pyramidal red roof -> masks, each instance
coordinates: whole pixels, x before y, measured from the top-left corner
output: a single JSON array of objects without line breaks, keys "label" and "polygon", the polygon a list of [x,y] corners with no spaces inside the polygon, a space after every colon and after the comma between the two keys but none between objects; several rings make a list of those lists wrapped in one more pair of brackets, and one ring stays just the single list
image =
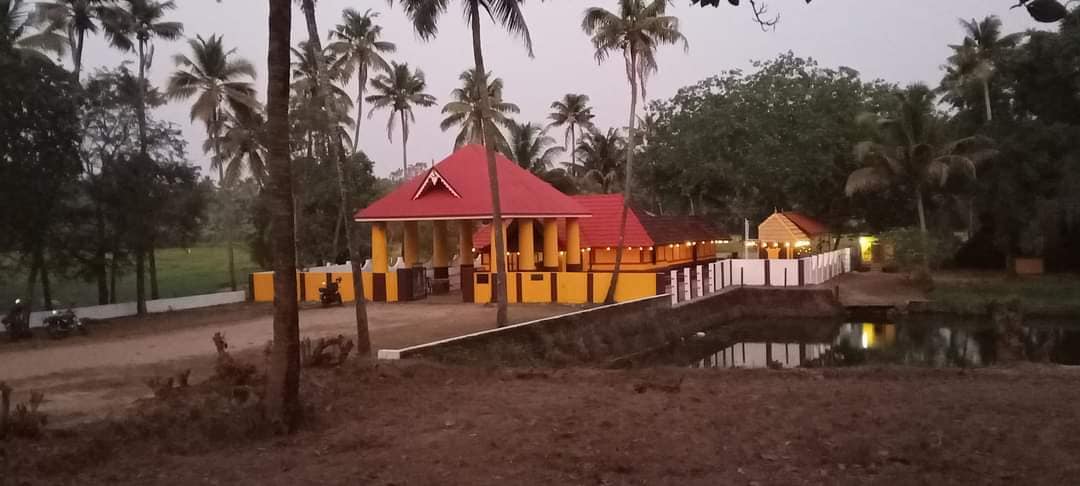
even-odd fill
[{"label": "pyramidal red roof", "polygon": [[799,212],[790,211],[786,211],[781,213],[800,229],[809,236],[813,236],[822,234],[829,233],[828,227],[816,220]]},{"label": "pyramidal red roof", "polygon": [[[468,145],[459,149],[424,173],[404,183],[389,194],[356,213],[354,219],[358,221],[418,220],[429,219],[484,219],[492,217],[491,194],[487,169],[485,148],[481,145]],[[501,210],[504,217],[590,217],[591,212],[574,200],[500,154],[496,154],[497,173],[499,178]]]}]

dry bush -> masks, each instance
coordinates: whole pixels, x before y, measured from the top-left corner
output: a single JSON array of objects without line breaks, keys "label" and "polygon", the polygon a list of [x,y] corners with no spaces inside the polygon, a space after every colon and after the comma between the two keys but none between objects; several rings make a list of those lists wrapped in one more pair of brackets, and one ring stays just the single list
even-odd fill
[{"label": "dry bush", "polygon": [[47,421],[47,416],[38,410],[44,399],[44,394],[39,391],[32,392],[28,402],[16,405],[13,412],[10,407],[12,389],[5,383],[0,383],[0,438],[6,438],[9,434],[14,437],[31,438],[39,437]]},{"label": "dry bush", "polygon": [[323,367],[338,366],[345,362],[355,346],[354,342],[341,335],[331,338],[320,338],[314,342],[309,338],[304,338],[301,342],[301,362],[303,367]]},{"label": "dry bush", "polygon": [[225,383],[237,386],[248,385],[255,381],[257,370],[254,365],[238,362],[227,351],[228,345],[223,334],[219,332],[214,334],[212,339],[217,351],[217,361],[215,367],[215,378]]}]

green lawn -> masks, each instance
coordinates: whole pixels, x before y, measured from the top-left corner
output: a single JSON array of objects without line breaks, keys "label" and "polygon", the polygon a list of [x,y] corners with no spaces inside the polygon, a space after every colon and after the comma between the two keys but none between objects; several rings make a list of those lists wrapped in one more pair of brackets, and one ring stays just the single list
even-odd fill
[{"label": "green lawn", "polygon": [[1064,274],[1007,278],[1002,273],[978,272],[944,272],[934,275],[934,289],[930,295],[931,300],[958,311],[977,312],[992,302],[1004,302],[1017,299],[1022,303],[1024,309],[1029,312],[1055,314],[1080,314],[1080,276]]},{"label": "green lawn", "polygon": [[[201,246],[188,249],[179,248],[161,249],[156,251],[160,296],[164,298],[187,296],[228,290],[229,284],[226,248],[214,246]],[[70,303],[77,305],[97,305],[97,291],[95,283],[54,275],[52,279],[53,299],[66,305]],[[25,293],[26,275],[23,271],[0,276],[0,312],[15,298]],[[258,269],[250,259],[247,249],[239,245],[235,250],[238,286],[246,289],[249,273]],[[121,275],[117,283],[118,302],[133,301],[135,297],[135,279],[133,273]],[[36,292],[37,299],[41,299],[40,285]],[[149,298],[149,282],[147,282],[147,295]]]}]

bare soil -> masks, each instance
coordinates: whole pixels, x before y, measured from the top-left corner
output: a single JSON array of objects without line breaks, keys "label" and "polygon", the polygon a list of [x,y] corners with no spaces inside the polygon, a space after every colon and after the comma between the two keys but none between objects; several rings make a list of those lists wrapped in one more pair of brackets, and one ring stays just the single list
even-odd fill
[{"label": "bare soil", "polygon": [[627,371],[466,369],[407,362],[390,365],[353,364],[338,370],[306,372],[303,393],[313,415],[297,435],[206,442],[213,434],[201,418],[208,412],[187,411],[171,430],[129,426],[122,437],[111,437],[102,429],[80,429],[42,439],[7,444],[1,459],[4,484],[104,484],[125,485],[468,484],[472,485],[627,484],[713,485],[722,484],[1073,484],[1080,475],[1080,370],[1042,367],[983,369],[974,371],[891,368],[824,370],[718,370],[656,369]]},{"label": "bare soil", "polygon": [[[42,408],[55,423],[64,424],[103,416],[122,409],[136,399],[151,395],[144,381],[148,378],[173,374],[191,368],[193,381],[202,381],[212,372],[214,348],[210,339],[215,332],[222,332],[228,341],[230,352],[259,362],[262,350],[272,337],[272,307],[267,304],[239,304],[211,308],[112,320],[92,325],[90,336],[76,336],[56,341],[41,336],[29,341],[0,343],[0,381],[5,381],[15,389],[15,401],[24,400],[31,391],[43,391],[47,400]],[[368,305],[373,349],[404,347],[494,328],[494,307],[460,303],[460,296],[444,296],[407,304],[376,303]],[[301,336],[316,338],[341,334],[355,336],[355,312],[352,306],[325,308],[308,305],[300,314]],[[513,322],[522,322],[571,311],[575,307],[559,305],[511,306],[510,317]]]}]

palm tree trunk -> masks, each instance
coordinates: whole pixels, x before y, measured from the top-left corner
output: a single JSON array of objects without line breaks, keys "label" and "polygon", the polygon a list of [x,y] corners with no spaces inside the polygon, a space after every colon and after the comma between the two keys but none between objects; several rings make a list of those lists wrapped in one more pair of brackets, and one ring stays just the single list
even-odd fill
[{"label": "palm tree trunk", "polygon": [[26,291],[28,312],[33,311],[35,302],[36,286],[38,273],[40,266],[36,250],[32,256],[30,270],[27,281],[27,287]]},{"label": "palm tree trunk", "polygon": [[268,86],[267,121],[269,137],[268,156],[272,248],[274,279],[274,333],[266,392],[266,409],[269,417],[290,430],[295,430],[301,411],[299,392],[300,370],[300,356],[295,249],[293,235],[292,179],[289,158],[288,128],[289,124],[288,104],[289,100],[291,0],[269,0]]},{"label": "palm tree trunk", "polygon": [[408,180],[407,171],[408,171],[407,156],[407,141],[408,143],[407,119],[404,111],[399,111],[402,133],[402,160],[403,166],[402,181],[404,182]]},{"label": "palm tree trunk", "polygon": [[923,254],[924,265],[929,269],[929,243],[925,212],[923,197],[922,192],[920,187],[916,187],[915,192],[920,228],[921,241]]},{"label": "palm tree trunk", "polygon": [[214,156],[218,167],[219,175],[219,188],[222,197],[224,214],[226,215],[226,223],[224,229],[224,235],[227,247],[227,255],[230,289],[235,292],[238,287],[235,268],[235,261],[234,248],[232,236],[232,227],[233,219],[231,199],[227,185],[224,176],[224,162],[221,157],[220,139],[218,135],[220,120],[220,112],[216,108],[213,115],[213,126],[210,134],[214,150]]},{"label": "palm tree trunk", "polygon": [[139,137],[140,155],[146,156],[147,152],[147,135],[146,137],[147,128],[145,104],[145,42],[139,40],[139,78],[138,76],[139,85],[137,90],[136,107],[138,123]]},{"label": "palm tree trunk", "polygon": [[150,282],[150,300],[156,300],[160,298],[157,275],[156,258],[156,242],[152,239],[150,242],[149,248],[147,253]]},{"label": "palm tree trunk", "polygon": [[571,145],[570,150],[572,158],[571,166],[572,176],[577,177],[578,170],[577,166],[576,157],[576,125],[573,123],[571,123]]},{"label": "palm tree trunk", "polygon": [[82,65],[82,59],[85,31],[81,29],[78,30],[76,48],[73,54],[74,71],[73,73],[77,82],[79,84]]},{"label": "palm tree trunk", "polygon": [[992,121],[992,112],[990,95],[988,81],[984,79],[982,83],[986,116],[986,121],[988,122]]},{"label": "palm tree trunk", "polygon": [[45,310],[53,310],[53,301],[51,293],[51,286],[44,249],[40,246],[34,251],[38,254],[39,266],[43,295],[44,306]]},{"label": "palm tree trunk", "polygon": [[[495,261],[497,268],[494,284],[494,296],[497,301],[497,310],[496,323],[498,327],[506,326],[508,319],[507,310],[508,301],[507,292],[506,247],[502,221],[502,214],[495,151],[494,145],[485,143],[489,183],[492,200],[492,229],[495,235]],[[490,105],[489,94],[486,77],[482,74],[487,72],[484,63],[481,40],[480,23],[479,0],[469,0],[469,13],[471,21],[473,52],[476,72],[480,81],[480,108],[482,113],[488,113]],[[486,134],[485,122],[481,116],[480,121],[481,134]]]},{"label": "palm tree trunk", "polygon": [[615,302],[616,291],[621,267],[625,238],[627,217],[630,203],[632,183],[633,164],[636,140],[635,133],[635,128],[638,86],[636,66],[636,54],[631,51],[628,61],[627,70],[631,91],[630,115],[628,125],[629,131],[628,135],[625,174],[625,181],[623,191],[624,202],[620,218],[619,235],[616,247],[616,256],[610,286],[604,301],[606,305]]},{"label": "palm tree trunk", "polygon": [[[351,221],[345,224],[345,233],[352,273],[355,308],[355,314],[357,334],[357,344],[356,348],[358,357],[365,358],[371,355],[371,347],[369,325],[364,295],[362,273],[363,260],[359,246],[359,240],[352,229]],[[339,226],[347,214],[349,197],[347,184],[349,172],[342,159],[338,158],[336,165],[338,180],[340,205],[343,215],[338,220]]]},{"label": "palm tree trunk", "polygon": [[100,203],[95,203],[95,216],[96,246],[94,258],[94,271],[97,282],[98,294],[98,305],[104,305],[109,303],[109,293],[106,260],[106,243],[104,213]]},{"label": "palm tree trunk", "polygon": [[[359,246],[352,233],[346,229],[346,238],[350,253],[355,296],[355,312],[357,332],[357,353],[361,356],[370,356],[370,341],[366,306],[363,296],[362,278]],[[316,21],[314,0],[305,0],[302,4],[308,32],[308,41],[313,50],[317,73],[316,96],[323,105],[326,117],[334,110],[328,88],[330,83]],[[335,165],[339,189],[340,210],[345,212],[348,205],[348,189],[343,161],[340,155],[341,144],[336,134],[335,128],[327,117],[324,130],[327,141],[329,157]]]},{"label": "palm tree trunk", "polygon": [[147,314],[145,287],[145,245],[143,241],[144,235],[139,235],[140,240],[136,244],[135,254],[136,292],[137,314],[141,316]]},{"label": "palm tree trunk", "polygon": [[358,87],[356,101],[356,116],[354,126],[354,134],[352,144],[352,154],[356,154],[358,149],[358,143],[362,114],[363,94],[365,91],[365,87],[367,75],[364,67],[358,68]]}]

